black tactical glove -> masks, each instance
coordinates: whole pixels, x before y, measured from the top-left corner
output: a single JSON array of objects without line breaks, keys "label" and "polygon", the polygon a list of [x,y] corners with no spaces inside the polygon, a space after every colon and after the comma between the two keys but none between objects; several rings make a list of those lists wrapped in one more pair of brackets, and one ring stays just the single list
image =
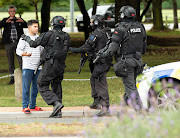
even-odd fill
[{"label": "black tactical glove", "polygon": [[31,39],[30,37],[24,34],[21,36],[22,40],[24,40],[29,43],[30,43]]},{"label": "black tactical glove", "polygon": [[77,48],[69,47],[69,51],[70,51],[74,53],[79,53],[79,48]]}]

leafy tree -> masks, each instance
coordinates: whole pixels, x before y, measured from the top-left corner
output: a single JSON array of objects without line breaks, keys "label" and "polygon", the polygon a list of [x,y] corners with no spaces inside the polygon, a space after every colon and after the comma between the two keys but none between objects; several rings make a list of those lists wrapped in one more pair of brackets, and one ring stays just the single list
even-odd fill
[{"label": "leafy tree", "polygon": [[97,6],[98,4],[98,0],[94,0],[93,5],[92,15],[95,15],[96,13]]},{"label": "leafy tree", "polygon": [[176,0],[172,0],[173,6],[174,20],[174,29],[178,29],[178,20],[177,7],[177,1]]},{"label": "leafy tree", "polygon": [[38,3],[43,0],[30,0],[32,1],[28,1],[31,6],[32,4],[35,8],[36,18],[36,20],[39,20],[38,15]]},{"label": "leafy tree", "polygon": [[76,0],[77,3],[81,12],[83,15],[83,21],[84,27],[85,41],[89,36],[89,31],[88,27],[90,23],[90,19],[85,6],[84,0]]},{"label": "leafy tree", "polygon": [[52,0],[43,0],[42,6],[41,9],[41,18],[42,22],[41,27],[41,33],[46,32],[49,30],[50,15],[50,9]]},{"label": "leafy tree", "polygon": [[154,0],[152,1],[153,7],[153,29],[156,30],[162,30],[166,27],[163,26],[162,11],[162,0]]},{"label": "leafy tree", "polygon": [[148,23],[152,22],[151,13],[150,6],[152,2],[152,0],[143,0],[144,9],[140,17],[140,21],[142,21],[143,16],[145,15],[145,22],[149,22]]},{"label": "leafy tree", "polygon": [[15,5],[17,8],[17,13],[19,14],[20,18],[21,16],[24,12],[25,11],[30,9],[31,7],[30,5],[29,7],[28,1],[20,0],[1,0],[0,2],[0,6],[13,5]]}]

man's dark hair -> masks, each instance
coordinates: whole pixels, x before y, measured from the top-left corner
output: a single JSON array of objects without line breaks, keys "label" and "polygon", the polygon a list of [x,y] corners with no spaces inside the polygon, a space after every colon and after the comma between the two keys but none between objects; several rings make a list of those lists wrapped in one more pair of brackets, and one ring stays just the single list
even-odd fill
[{"label": "man's dark hair", "polygon": [[27,26],[30,26],[36,23],[39,25],[39,24],[38,20],[30,20],[27,22]]}]

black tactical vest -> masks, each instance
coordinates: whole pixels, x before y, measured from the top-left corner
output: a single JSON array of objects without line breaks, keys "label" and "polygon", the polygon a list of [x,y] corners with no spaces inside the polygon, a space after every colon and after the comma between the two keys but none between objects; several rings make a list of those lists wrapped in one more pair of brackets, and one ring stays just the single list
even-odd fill
[{"label": "black tactical vest", "polygon": [[48,53],[53,57],[51,58],[60,60],[64,61],[65,60],[67,55],[67,51],[65,49],[64,45],[65,41],[67,41],[66,33],[62,31],[54,30],[53,28],[52,32],[54,33],[54,41],[51,45],[51,47],[48,51]]},{"label": "black tactical vest", "polygon": [[121,42],[120,55],[124,55],[133,54],[136,52],[141,52],[142,54],[143,46],[143,33],[144,29],[140,23],[138,22],[126,22],[119,25],[119,26],[124,33],[124,35]]}]

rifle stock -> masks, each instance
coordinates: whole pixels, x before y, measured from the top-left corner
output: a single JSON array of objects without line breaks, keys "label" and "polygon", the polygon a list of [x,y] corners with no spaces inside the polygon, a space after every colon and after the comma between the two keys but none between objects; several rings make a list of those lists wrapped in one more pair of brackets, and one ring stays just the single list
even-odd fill
[{"label": "rifle stock", "polygon": [[108,39],[108,40],[105,47],[96,54],[97,55],[95,60],[93,60],[93,63],[96,63],[99,59],[100,58],[102,53],[104,53],[109,47],[110,42],[111,44],[111,39]]},{"label": "rifle stock", "polygon": [[80,64],[80,68],[78,70],[78,75],[79,73],[80,75],[81,69],[84,65],[88,58],[88,57],[87,53],[82,53],[81,55]]}]

